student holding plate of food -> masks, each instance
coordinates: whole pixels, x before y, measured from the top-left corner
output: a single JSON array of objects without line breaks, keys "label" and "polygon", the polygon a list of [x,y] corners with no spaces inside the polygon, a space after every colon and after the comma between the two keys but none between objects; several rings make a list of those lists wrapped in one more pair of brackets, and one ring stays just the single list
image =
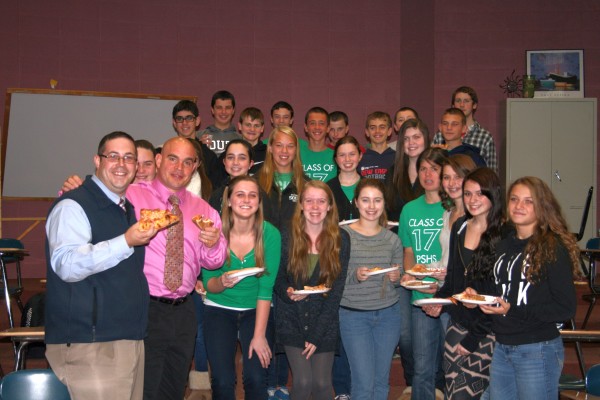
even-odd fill
[{"label": "student holding plate of food", "polygon": [[260,399],[265,397],[267,388],[266,373],[272,354],[266,338],[267,323],[271,307],[272,291],[280,260],[281,238],[278,230],[268,222],[263,220],[262,203],[259,185],[255,178],[248,176],[240,176],[232,179],[223,193],[222,217],[223,233],[228,242],[227,258],[222,268],[212,271],[204,271],[202,278],[207,291],[204,313],[204,338],[211,371],[211,386],[214,399],[235,399],[236,377],[235,357],[238,340],[242,348],[243,383],[246,399]]},{"label": "student holding plate of food", "polygon": [[332,381],[331,377],[333,360],[339,339],[338,310],[346,278],[350,248],[350,241],[347,233],[339,228],[337,209],[332,192],[323,181],[314,180],[305,183],[299,197],[289,232],[282,232],[282,256],[275,287],[277,301],[275,309],[276,337],[277,345],[283,347],[287,356],[293,376],[292,398],[296,400],[310,399],[317,400],[330,400],[332,396]]},{"label": "student holding plate of food", "polygon": [[[434,273],[422,279],[434,284],[428,295],[413,289],[411,302],[432,296],[437,282],[444,279],[446,271],[442,261],[442,250],[439,236],[443,226],[443,209],[440,195],[442,167],[447,163],[447,153],[444,149],[430,147],[421,153],[417,160],[417,169],[419,182],[424,191],[423,195],[411,201],[404,206],[400,218],[399,236],[404,247],[404,269],[408,273],[401,278],[403,282],[412,280],[416,264],[423,264]],[[411,398],[415,400],[430,400],[443,395],[444,379],[441,363],[447,316],[443,314],[438,318],[433,318],[427,315],[418,307],[412,306],[411,330],[414,370]],[[420,270],[423,266],[417,266]]]},{"label": "student holding plate of food", "polygon": [[557,325],[574,317],[577,302],[573,280],[579,274],[579,250],[573,234],[568,229],[559,204],[548,185],[536,177],[524,177],[516,180],[510,187],[508,193],[508,216],[516,231],[499,243],[496,250],[496,260],[493,270],[498,297],[498,306],[483,305],[479,306],[483,312],[493,315],[492,329],[497,337],[491,366],[490,393],[492,399],[558,399],[558,385],[564,359],[564,348]]},{"label": "student holding plate of food", "polygon": [[[465,206],[466,214],[453,224],[450,240],[450,253],[445,283],[434,296],[444,298],[453,296],[465,304],[449,305],[443,308],[451,318],[446,334],[444,347],[445,395],[448,400],[467,399],[479,399],[487,389],[489,381],[489,370],[495,338],[491,332],[491,318],[481,312],[478,307],[469,305],[487,300],[484,296],[472,298],[463,293],[467,287],[474,288],[483,294],[492,295],[496,293],[492,271],[495,258],[495,247],[501,238],[505,209],[504,195],[499,178],[494,171],[488,168],[478,168],[468,174],[461,183],[461,205]],[[423,310],[429,315],[435,317],[439,315],[442,306],[424,306]],[[445,165],[444,177],[448,171],[450,165]]]},{"label": "student holding plate of food", "polygon": [[387,222],[385,211],[384,186],[381,181],[365,177],[359,182],[355,191],[354,201],[359,213],[359,220],[342,228],[349,233],[351,241],[351,251],[347,278],[340,309],[340,322],[342,341],[348,357],[352,380],[352,398],[363,399],[384,400],[388,398],[390,369],[394,350],[398,344],[401,325],[399,294],[400,267],[403,254],[402,245],[397,235],[386,228]]}]

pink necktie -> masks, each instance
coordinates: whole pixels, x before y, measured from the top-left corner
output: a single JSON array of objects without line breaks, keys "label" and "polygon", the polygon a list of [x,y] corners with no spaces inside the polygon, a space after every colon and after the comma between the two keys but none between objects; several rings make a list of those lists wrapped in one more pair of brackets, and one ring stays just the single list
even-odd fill
[{"label": "pink necktie", "polygon": [[167,233],[166,252],[164,278],[164,284],[171,292],[175,292],[180,287],[182,283],[184,254],[183,247],[183,220],[181,211],[179,207],[179,199],[176,195],[171,195],[168,200],[172,207],[171,212],[180,218],[179,222],[169,227]]}]

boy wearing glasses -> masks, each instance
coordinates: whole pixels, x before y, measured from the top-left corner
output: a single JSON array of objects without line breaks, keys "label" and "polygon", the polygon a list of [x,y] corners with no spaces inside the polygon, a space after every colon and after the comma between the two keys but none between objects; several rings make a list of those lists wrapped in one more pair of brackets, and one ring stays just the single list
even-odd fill
[{"label": "boy wearing glasses", "polygon": [[[172,113],[172,124],[179,137],[191,139],[195,139],[197,130],[201,122],[197,105],[193,102],[189,100],[180,100],[174,107]],[[204,143],[200,142],[201,146],[205,171],[214,187],[220,186],[223,178],[221,173],[217,157],[213,151]]]}]

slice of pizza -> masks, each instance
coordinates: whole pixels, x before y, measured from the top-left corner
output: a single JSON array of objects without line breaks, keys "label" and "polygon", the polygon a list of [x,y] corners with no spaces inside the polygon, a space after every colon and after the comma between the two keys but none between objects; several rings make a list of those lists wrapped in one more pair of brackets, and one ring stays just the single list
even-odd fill
[{"label": "slice of pizza", "polygon": [[320,285],[314,286],[304,286],[304,290],[311,291],[317,291],[329,289],[323,284]]},{"label": "slice of pizza", "polygon": [[152,225],[156,230],[160,230],[168,227],[178,222],[179,222],[179,217],[173,214],[169,210],[153,209],[140,209],[140,229],[145,230],[149,230]]},{"label": "slice of pizza", "polygon": [[465,300],[478,301],[485,301],[486,299],[483,295],[473,294],[462,293],[461,298]]},{"label": "slice of pizza", "polygon": [[197,215],[193,217],[192,216],[192,221],[197,225],[199,229],[203,230],[208,227],[213,227],[214,223],[211,219],[207,218],[204,218],[204,215]]}]

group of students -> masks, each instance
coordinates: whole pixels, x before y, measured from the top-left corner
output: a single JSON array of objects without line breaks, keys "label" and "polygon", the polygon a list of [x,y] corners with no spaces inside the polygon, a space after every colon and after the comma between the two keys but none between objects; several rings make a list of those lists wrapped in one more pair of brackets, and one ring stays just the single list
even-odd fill
[{"label": "group of students", "polygon": [[[326,182],[306,177],[300,152],[307,149],[290,125],[293,118],[282,101],[271,113],[273,129],[264,143],[260,139],[265,126],[261,112],[253,108],[243,110],[238,127],[242,135],[227,140],[216,160],[211,158],[217,127],[194,138],[200,122],[196,105],[183,101],[173,109],[173,124],[179,135],[192,142],[200,163],[187,189],[204,199],[221,214],[222,232],[227,242],[227,256],[222,268],[202,271],[193,294],[198,322],[194,370],[190,375],[191,400],[196,389],[209,384],[214,399],[235,399],[236,380],[235,355],[238,341],[242,350],[244,394],[247,399],[286,399],[289,361],[293,399],[388,399],[391,359],[399,346],[407,388],[402,398],[430,400],[440,396],[450,399],[556,398],[564,350],[555,324],[572,318],[576,308],[573,276],[577,274],[578,249],[551,191],[538,177],[523,177],[508,188],[507,202],[493,164],[480,168],[479,154],[486,159],[490,154],[467,146],[458,152],[431,144],[427,126],[410,107],[399,110],[393,121],[386,113],[373,113],[367,118],[366,134],[373,145],[366,150],[346,130],[328,144],[338,173]],[[379,180],[364,175],[359,167],[365,155],[375,148],[384,153],[393,126],[399,132],[392,163]],[[137,182],[154,179],[154,148],[147,141],[137,141]],[[422,299],[445,299],[460,293],[492,295],[498,299],[495,305],[442,304]],[[415,279],[406,272],[419,263],[438,271],[427,279],[430,288],[410,290],[402,286]],[[444,139],[456,130],[451,121],[461,120],[459,133],[466,131],[465,116],[446,110],[448,129],[440,126]],[[223,99],[214,100],[215,118],[230,122],[233,115]],[[230,272],[253,267],[264,268],[258,275],[238,276]],[[303,287],[327,287],[326,293],[310,294]],[[385,273],[374,273],[374,267],[385,269]],[[313,114],[322,114],[321,108],[313,108]]]},{"label": "group of students", "polygon": [[[326,183],[307,179],[302,168],[299,139],[291,126],[276,125],[267,140],[262,166],[252,177],[253,147],[241,138],[226,143],[222,159],[228,178],[210,197],[210,204],[222,213],[223,231],[228,241],[228,259],[220,270],[204,271],[199,288],[206,291],[202,334],[211,370],[212,395],[216,399],[235,398],[235,347],[239,340],[243,354],[243,385],[246,398],[266,398],[269,385],[265,369],[274,362],[277,352],[286,354],[292,374],[292,396],[296,398],[331,399],[332,387],[339,398],[388,399],[391,358],[399,344],[407,385],[406,398],[431,400],[441,393],[448,399],[556,398],[563,357],[562,343],[555,324],[570,319],[576,310],[573,277],[577,272],[578,249],[550,189],[536,177],[522,177],[509,187],[507,205],[499,178],[491,168],[480,167],[470,154],[453,154],[430,144],[428,127],[416,117],[401,124],[394,164],[384,181],[362,177],[357,169],[364,151],[353,136],[340,137],[332,150],[339,174]],[[463,293],[497,296],[497,304],[476,306],[461,304],[414,306],[415,301],[424,298],[446,298]],[[417,263],[438,268],[429,289],[408,290],[401,286],[413,277],[405,273]],[[228,272],[249,267],[265,268],[259,275],[233,279]],[[297,293],[305,287],[323,285],[331,290],[322,294]],[[391,268],[390,272],[372,275],[372,267]]]}]

